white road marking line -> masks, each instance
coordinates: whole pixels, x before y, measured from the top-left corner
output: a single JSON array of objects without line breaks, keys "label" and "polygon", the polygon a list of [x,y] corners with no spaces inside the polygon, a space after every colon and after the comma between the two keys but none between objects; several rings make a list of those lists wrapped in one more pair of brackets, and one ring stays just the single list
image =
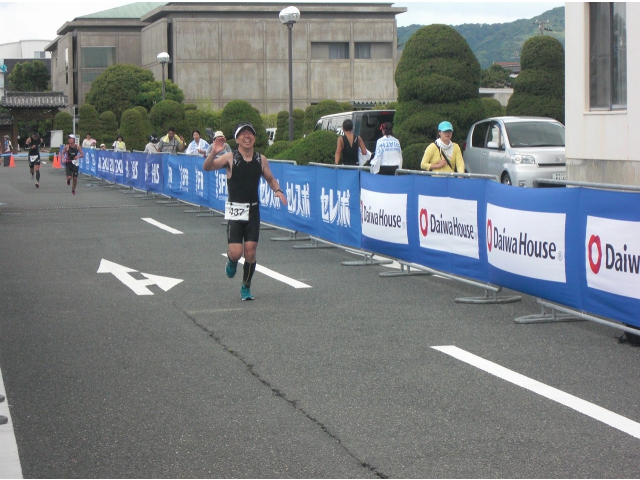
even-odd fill
[{"label": "white road marking line", "polygon": [[[291,286],[296,289],[305,288],[312,288],[311,286],[303,283],[291,278],[278,273],[270,269],[257,264],[256,267],[256,271],[264,274],[274,279],[282,282]],[[244,258],[240,258],[238,263],[244,265]],[[221,255],[227,257],[226,253]]]},{"label": "white road marking line", "polygon": [[640,423],[634,421],[594,404],[532,379],[470,353],[455,346],[438,346],[431,347],[475,367],[492,374],[502,379],[550,399],[604,423],[636,438],[640,439]]},{"label": "white road marking line", "polygon": [[167,231],[173,234],[183,234],[183,232],[168,226],[157,221],[151,218],[142,218],[142,220],[157,227]]},{"label": "white road marking line", "polygon": [[22,479],[23,477],[20,460],[18,453],[18,449],[8,404],[9,400],[6,393],[2,377],[2,373],[0,370],[0,394],[6,397],[4,401],[0,403],[0,415],[4,416],[8,418],[8,423],[0,425],[0,478],[5,478],[9,479],[16,478]]}]

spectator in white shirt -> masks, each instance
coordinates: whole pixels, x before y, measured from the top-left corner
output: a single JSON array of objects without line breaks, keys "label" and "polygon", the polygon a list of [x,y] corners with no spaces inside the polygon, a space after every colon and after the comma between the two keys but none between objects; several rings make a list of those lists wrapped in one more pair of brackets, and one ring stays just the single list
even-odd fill
[{"label": "spectator in white shirt", "polygon": [[207,149],[209,148],[209,144],[205,140],[201,138],[199,130],[194,130],[192,133],[193,140],[187,148],[186,153],[188,155],[206,156]]}]

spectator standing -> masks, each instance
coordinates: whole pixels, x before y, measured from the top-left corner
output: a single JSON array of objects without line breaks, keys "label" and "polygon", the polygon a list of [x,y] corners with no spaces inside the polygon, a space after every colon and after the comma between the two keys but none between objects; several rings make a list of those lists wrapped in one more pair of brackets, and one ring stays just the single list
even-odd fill
[{"label": "spectator standing", "polygon": [[377,140],[375,153],[371,165],[371,173],[386,175],[395,175],[395,171],[402,166],[403,161],[400,143],[393,135],[392,129],[393,125],[389,122],[384,122],[380,128],[383,136]]},{"label": "spectator standing", "polygon": [[362,155],[366,155],[367,150],[361,137],[353,135],[353,121],[347,118],[342,125],[343,135],[338,138],[335,154],[335,164],[340,164],[340,158],[342,155],[342,164],[355,166],[359,165],[358,151],[360,148]]},{"label": "spectator standing", "polygon": [[100,146],[101,151],[102,150],[106,150],[106,147],[104,143],[103,142]]},{"label": "spectator standing", "polygon": [[224,148],[216,154],[214,159],[219,157],[227,153],[231,153],[232,151],[231,147],[226,143],[226,139],[224,133],[221,131],[215,131],[213,141],[209,146],[207,150],[207,158],[211,153],[215,143],[220,143],[224,144]]},{"label": "spectator standing", "polygon": [[144,152],[145,153],[149,154],[154,153],[158,153],[158,151],[157,147],[158,141],[157,135],[155,132],[150,135],[149,140],[149,141],[145,147]]},{"label": "spectator standing", "polygon": [[114,153],[115,152],[125,152],[126,150],[126,145],[123,139],[123,135],[118,135],[116,140],[112,145]]},{"label": "spectator standing", "polygon": [[156,147],[159,153],[163,153],[176,154],[180,151],[185,150],[185,139],[181,136],[176,136],[174,127],[169,127],[167,134],[161,138]]},{"label": "spectator standing", "polygon": [[35,170],[35,177],[36,181],[35,184],[36,188],[39,188],[41,158],[40,157],[40,147],[41,139],[37,131],[34,131],[30,137],[26,139],[25,145],[28,150],[28,156],[30,172],[33,180],[34,176],[34,168]]},{"label": "spectator standing", "polygon": [[196,155],[200,156],[205,157],[209,148],[209,144],[205,140],[201,138],[199,130],[194,130],[192,133],[193,140],[187,148],[186,153],[188,155]]},{"label": "spectator standing", "polygon": [[10,162],[10,156],[13,152],[13,147],[8,135],[4,135],[3,153],[4,161],[4,165],[5,167],[9,166]]},{"label": "spectator standing", "polygon": [[91,133],[88,132],[85,139],[83,140],[82,144],[82,148],[95,148],[96,146],[96,140],[92,138]]},{"label": "spectator standing", "polygon": [[463,157],[459,145],[451,141],[453,133],[453,128],[451,123],[447,121],[443,121],[438,126],[438,138],[435,142],[430,144],[425,151],[421,164],[421,170],[441,172],[455,172],[464,173],[465,169]]}]

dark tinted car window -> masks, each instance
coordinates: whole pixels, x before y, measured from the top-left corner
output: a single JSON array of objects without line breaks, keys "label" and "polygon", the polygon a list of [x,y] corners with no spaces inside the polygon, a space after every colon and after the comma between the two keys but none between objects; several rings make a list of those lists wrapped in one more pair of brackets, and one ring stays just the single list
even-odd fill
[{"label": "dark tinted car window", "polygon": [[484,148],[487,131],[489,123],[484,121],[483,123],[477,124],[474,128],[472,136],[472,146],[478,148]]}]

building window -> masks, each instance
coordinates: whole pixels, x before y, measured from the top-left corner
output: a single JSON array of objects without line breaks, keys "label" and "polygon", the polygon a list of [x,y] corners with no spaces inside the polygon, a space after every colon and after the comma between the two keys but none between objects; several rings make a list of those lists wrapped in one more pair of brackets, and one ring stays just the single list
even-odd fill
[{"label": "building window", "polygon": [[92,70],[88,71],[83,71],[81,75],[81,81],[84,83],[91,83],[104,72],[104,70],[94,71],[95,70]]},{"label": "building window", "polygon": [[67,86],[69,82],[69,55],[68,48],[65,48],[65,79]]},{"label": "building window", "polygon": [[81,49],[82,61],[82,68],[107,68],[116,64],[116,47],[84,47]]},{"label": "building window", "polygon": [[349,59],[349,42],[311,42],[311,59]]},{"label": "building window", "polygon": [[590,110],[601,110],[626,109],[627,103],[627,52],[626,29],[626,3],[622,2],[611,3],[595,2],[589,3],[590,41]]},{"label": "building window", "polygon": [[42,51],[35,51],[34,54],[34,58],[37,59],[46,59],[46,52]]},{"label": "building window", "polygon": [[365,43],[355,42],[355,59],[371,59],[371,43]]}]

